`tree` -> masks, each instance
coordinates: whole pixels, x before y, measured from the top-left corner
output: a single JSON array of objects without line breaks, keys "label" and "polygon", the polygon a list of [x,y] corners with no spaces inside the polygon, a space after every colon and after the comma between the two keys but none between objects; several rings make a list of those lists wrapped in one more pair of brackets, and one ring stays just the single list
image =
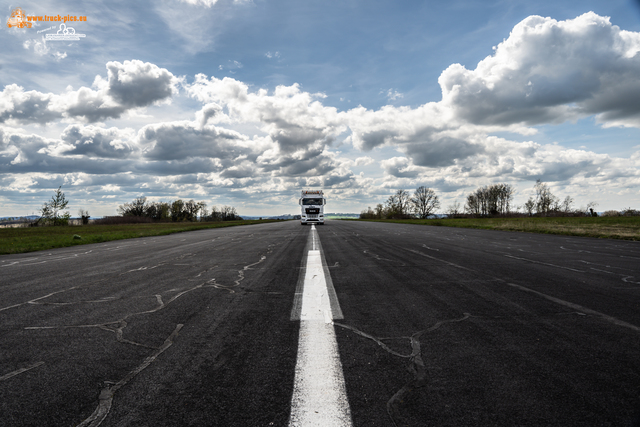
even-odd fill
[{"label": "tree", "polygon": [[183,210],[185,219],[189,221],[195,221],[197,220],[197,216],[201,206],[192,199],[186,202],[185,202]]},{"label": "tree", "polygon": [[209,220],[212,221],[222,221],[222,218],[221,213],[218,209],[217,206],[213,205],[211,209],[211,212],[209,216]]},{"label": "tree", "polygon": [[574,201],[574,199],[569,196],[566,196],[564,200],[561,204],[561,210],[566,214],[570,213],[572,209],[572,205]]},{"label": "tree", "polygon": [[87,225],[90,217],[90,215],[88,211],[84,209],[79,209],[78,214],[81,217],[83,226],[84,225]]},{"label": "tree", "polygon": [[231,221],[241,219],[238,215],[235,208],[233,207],[227,206],[223,206],[220,211],[222,221]]},{"label": "tree", "polygon": [[126,203],[118,207],[118,213],[123,216],[146,216],[147,211],[148,207],[146,197],[138,197],[131,203]]},{"label": "tree", "polygon": [[42,217],[45,221],[47,223],[54,225],[68,225],[68,221],[70,217],[69,212],[63,212],[69,202],[62,191],[61,192],[61,185],[54,193],[49,203],[45,202],[41,210]]},{"label": "tree", "polygon": [[360,214],[359,218],[362,219],[372,219],[376,218],[375,212],[370,208],[372,207],[368,207],[367,209],[362,211]]},{"label": "tree", "polygon": [[183,219],[185,218],[184,211],[184,202],[180,199],[178,199],[171,203],[171,218],[173,222],[185,220]]},{"label": "tree", "polygon": [[514,191],[513,187],[508,184],[501,183],[488,186],[480,187],[474,192],[468,195],[465,207],[465,211],[470,214],[486,216],[491,215],[505,215],[509,213]]},{"label": "tree", "polygon": [[460,203],[456,200],[452,204],[448,206],[445,213],[450,217],[454,217],[460,214],[461,212],[461,207]]},{"label": "tree", "polygon": [[533,216],[533,213],[536,207],[536,203],[534,199],[531,196],[526,203],[525,201],[524,207],[525,210],[529,216]]},{"label": "tree", "polygon": [[162,220],[166,220],[170,218],[170,209],[171,207],[169,203],[165,202],[151,202],[146,206],[145,211],[145,216],[158,221]]},{"label": "tree", "polygon": [[536,192],[536,212],[541,215],[546,215],[553,210],[554,204],[557,204],[557,197],[552,194],[548,186],[544,183],[542,183],[538,178],[534,187]]},{"label": "tree", "polygon": [[201,201],[197,203],[200,214],[200,219],[201,221],[205,220],[208,216],[207,204],[203,201]]},{"label": "tree", "polygon": [[500,214],[507,215],[511,210],[511,204],[515,190],[511,185],[502,183],[496,185],[498,201],[497,205],[497,209]]},{"label": "tree", "polygon": [[438,197],[433,189],[421,186],[416,189],[413,196],[410,200],[413,210],[421,219],[425,219],[433,212],[441,206]]},{"label": "tree", "polygon": [[390,195],[386,202],[386,210],[385,217],[390,218],[402,218],[406,216],[410,203],[410,196],[407,191],[402,189],[398,189],[395,194]]},{"label": "tree", "polygon": [[478,196],[474,193],[472,193],[467,196],[467,198],[464,209],[467,213],[477,215],[481,214],[481,208],[480,203],[478,199]]},{"label": "tree", "polygon": [[383,218],[384,212],[384,205],[380,203],[378,203],[375,208],[375,214],[376,218],[381,219]]}]

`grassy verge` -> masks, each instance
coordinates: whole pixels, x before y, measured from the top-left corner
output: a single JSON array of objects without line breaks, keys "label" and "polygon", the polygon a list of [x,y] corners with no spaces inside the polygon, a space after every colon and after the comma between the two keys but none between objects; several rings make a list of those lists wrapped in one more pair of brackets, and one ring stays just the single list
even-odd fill
[{"label": "grassy verge", "polygon": [[542,217],[540,218],[474,218],[452,219],[434,219],[420,220],[416,219],[402,220],[375,220],[378,221],[438,226],[499,230],[527,232],[608,238],[640,241],[640,217],[568,217],[550,218]]},{"label": "grassy verge", "polygon": [[[93,243],[149,236],[156,236],[196,230],[271,222],[271,220],[245,220],[241,221],[234,221],[203,223],[157,223],[135,224],[101,225],[71,226],[23,228],[8,228],[0,229],[0,254],[13,254]],[[77,234],[81,239],[73,237]]]}]

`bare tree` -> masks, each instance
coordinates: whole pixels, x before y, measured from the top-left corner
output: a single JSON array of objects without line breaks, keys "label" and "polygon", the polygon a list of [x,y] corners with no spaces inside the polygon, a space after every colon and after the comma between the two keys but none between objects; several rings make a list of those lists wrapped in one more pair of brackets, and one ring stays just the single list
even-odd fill
[{"label": "bare tree", "polygon": [[407,191],[403,189],[397,190],[395,195],[397,212],[401,217],[406,215],[409,211],[410,201],[410,196]]},{"label": "bare tree", "polygon": [[525,201],[524,207],[525,210],[529,216],[533,216],[533,212],[534,212],[536,207],[536,203],[534,199],[531,196],[526,203]]},{"label": "bare tree", "polygon": [[448,206],[445,213],[450,217],[454,217],[460,214],[461,212],[461,207],[460,203],[456,200],[452,204]]},{"label": "bare tree", "polygon": [[477,215],[481,214],[481,204],[476,194],[472,193],[467,196],[467,198],[464,209],[467,213]]},{"label": "bare tree", "polygon": [[227,206],[223,206],[221,209],[221,216],[223,221],[230,221],[240,219],[235,208],[233,207]]},{"label": "bare tree", "polygon": [[363,210],[360,214],[359,218],[362,219],[374,219],[376,218],[376,214],[375,213],[371,208],[371,207],[366,208],[368,209]]},{"label": "bare tree", "polygon": [[561,209],[565,214],[569,214],[571,212],[574,199],[567,195],[561,204]]},{"label": "bare tree", "polygon": [[375,210],[375,214],[376,218],[381,219],[383,218],[384,212],[384,205],[383,205],[380,203],[376,205]]},{"label": "bare tree", "polygon": [[536,212],[542,215],[546,215],[553,210],[554,204],[557,204],[557,197],[552,194],[548,186],[544,183],[542,183],[539,178],[535,183],[536,199]]},{"label": "bare tree", "polygon": [[210,215],[209,217],[211,221],[222,221],[222,215],[221,213],[215,205],[213,206],[212,206]]},{"label": "bare tree", "polygon": [[420,185],[416,190],[410,201],[413,210],[420,218],[425,219],[433,212],[440,207],[439,199],[434,190]]},{"label": "bare tree", "polygon": [[200,219],[201,221],[205,220],[208,216],[207,204],[203,201],[199,201],[197,205],[198,205],[198,209],[200,214]]},{"label": "bare tree", "polygon": [[511,204],[515,191],[513,187],[508,184],[502,183],[496,185],[497,189],[498,196],[497,209],[498,213],[505,215],[509,214],[511,210]]},{"label": "bare tree", "polygon": [[395,193],[390,196],[389,197],[386,203],[387,205],[387,217],[397,217],[401,218],[405,216],[408,212],[410,203],[410,195],[406,190],[402,189],[398,189]]},{"label": "bare tree", "polygon": [[465,211],[471,214],[487,216],[488,215],[496,215],[500,214],[505,215],[510,212],[514,190],[512,186],[508,184],[501,183],[488,186],[480,187],[474,192],[468,195],[465,207]]}]

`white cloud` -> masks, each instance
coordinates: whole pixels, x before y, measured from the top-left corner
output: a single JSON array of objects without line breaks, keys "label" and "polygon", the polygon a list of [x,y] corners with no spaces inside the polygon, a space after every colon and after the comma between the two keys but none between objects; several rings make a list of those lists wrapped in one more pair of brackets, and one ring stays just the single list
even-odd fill
[{"label": "white cloud", "polygon": [[189,121],[154,124],[145,126],[138,132],[138,141],[144,152],[144,158],[152,160],[184,160],[188,158],[218,159],[231,160],[252,154],[251,145],[246,136],[234,131],[212,126],[201,127]]},{"label": "white cloud", "polygon": [[498,45],[493,55],[482,60],[473,71],[454,63],[443,72],[439,79],[443,95],[442,104],[453,109],[456,117],[469,123],[491,125],[558,123],[596,114],[600,123],[640,127],[640,82],[637,78],[640,68],[640,33],[625,32],[610,23],[609,19],[590,12],[573,19],[559,22],[550,18],[530,16],[515,26],[508,39]]},{"label": "white cloud", "polygon": [[366,166],[375,163],[375,161],[372,157],[366,156],[362,156],[364,157],[357,157],[354,163],[357,166]]},{"label": "white cloud", "polygon": [[71,125],[64,130],[61,136],[61,140],[68,144],[67,149],[64,150],[62,154],[67,155],[82,155],[90,157],[107,158],[125,158],[129,157],[136,151],[138,151],[137,145],[133,142],[134,134],[132,129],[121,129],[113,127],[108,129],[101,127],[91,125],[87,126]]},{"label": "white cloud", "polygon": [[397,91],[392,89],[388,89],[386,96],[389,101],[394,101],[398,99],[402,98],[405,96],[403,94]]},{"label": "white cloud", "polygon": [[178,79],[165,69],[160,68],[153,64],[133,60],[122,63],[113,61],[106,64],[108,72],[107,80],[97,75],[93,85],[97,90],[83,87],[76,91],[68,91],[62,94],[46,94],[35,91],[27,91],[15,84],[6,85],[0,96],[0,122],[29,123],[38,123],[42,124],[65,117],[80,119],[89,122],[94,122],[110,118],[118,118],[127,110],[169,100],[177,91]]},{"label": "white cloud", "polygon": [[[180,0],[181,2],[197,6],[203,6],[209,8],[213,7],[214,5],[218,3],[219,0]],[[248,3],[252,2],[252,0],[233,0],[234,3]]]},{"label": "white cloud", "polygon": [[277,86],[271,96],[267,90],[261,89],[256,92],[250,92],[247,85],[237,80],[227,77],[220,79],[199,74],[193,84],[187,86],[187,92],[193,97],[205,103],[213,102],[223,107],[230,121],[238,123],[255,123],[278,144],[279,152],[290,154],[301,151],[320,152],[345,130],[342,115],[338,113],[336,108],[323,106],[316,98],[322,98],[322,94],[314,95],[301,91],[299,85]]},{"label": "white cloud", "polygon": [[49,55],[57,61],[61,61],[67,57],[67,53],[58,51],[52,52],[50,47],[47,44],[45,37],[43,36],[41,40],[35,39],[28,39],[23,42],[24,49],[29,50],[33,49],[34,53],[41,56]]}]

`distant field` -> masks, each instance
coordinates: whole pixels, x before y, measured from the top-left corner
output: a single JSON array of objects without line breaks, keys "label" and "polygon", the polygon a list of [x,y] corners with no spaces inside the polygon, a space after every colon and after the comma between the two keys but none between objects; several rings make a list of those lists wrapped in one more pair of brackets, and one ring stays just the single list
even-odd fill
[{"label": "distant field", "polygon": [[[157,223],[135,224],[102,225],[68,226],[21,228],[6,228],[0,229],[0,255],[7,254],[13,254],[93,243],[97,243],[139,237],[165,235],[169,234],[203,229],[255,224],[275,221],[273,220],[245,220],[241,221],[233,221],[202,223]],[[79,235],[80,239],[74,239],[74,235]]]},{"label": "distant field", "polygon": [[640,241],[640,217],[557,217],[551,218],[543,217],[539,218],[480,218],[474,219],[470,218],[458,219],[434,219],[420,220],[416,219],[404,220],[374,220],[378,221],[417,224],[436,226],[442,226],[498,230],[529,232],[578,236],[632,240]]}]

